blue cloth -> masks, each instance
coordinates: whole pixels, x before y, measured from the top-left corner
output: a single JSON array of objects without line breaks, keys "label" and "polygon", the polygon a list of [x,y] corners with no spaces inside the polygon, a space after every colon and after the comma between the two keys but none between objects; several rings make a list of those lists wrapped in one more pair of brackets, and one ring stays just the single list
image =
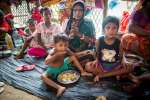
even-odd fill
[{"label": "blue cloth", "polygon": [[103,70],[107,71],[108,72],[109,72],[118,67],[120,67],[118,66],[122,63],[118,62],[115,62],[117,63],[101,63]]},{"label": "blue cloth", "polygon": [[[8,57],[10,58],[1,59],[0,62],[0,81],[2,81],[6,82],[12,86],[17,88],[28,92],[36,96],[38,96],[42,98],[44,100],[57,100],[55,92],[49,89],[43,82],[40,77],[42,73],[46,70],[48,66],[44,65],[44,59],[43,59],[28,57],[23,58],[25,59],[15,60],[14,57]],[[77,83],[73,84],[70,86],[68,85],[66,90],[60,99],[61,100],[95,100],[95,97],[98,96],[103,95],[107,97],[108,99],[113,100],[126,100],[128,96],[129,95],[124,94],[123,92],[117,91],[111,88],[110,87],[116,83],[113,81],[102,81],[96,84],[89,84],[89,81],[86,80],[82,78],[80,78],[80,79]],[[16,72],[15,69],[18,66],[23,65],[25,64],[36,64],[36,66],[34,70],[30,71],[20,72]],[[105,84],[106,87],[105,88],[100,84]]]}]

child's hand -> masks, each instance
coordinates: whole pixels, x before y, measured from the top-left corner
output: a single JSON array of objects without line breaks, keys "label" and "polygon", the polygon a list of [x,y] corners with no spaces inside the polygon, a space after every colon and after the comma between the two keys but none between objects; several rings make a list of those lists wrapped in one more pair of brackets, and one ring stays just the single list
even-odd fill
[{"label": "child's hand", "polygon": [[80,73],[82,74],[80,75],[85,76],[92,76],[92,74],[85,71],[84,71]]},{"label": "child's hand", "polygon": [[97,74],[94,78],[94,82],[98,82],[100,78],[99,74],[98,76]]}]

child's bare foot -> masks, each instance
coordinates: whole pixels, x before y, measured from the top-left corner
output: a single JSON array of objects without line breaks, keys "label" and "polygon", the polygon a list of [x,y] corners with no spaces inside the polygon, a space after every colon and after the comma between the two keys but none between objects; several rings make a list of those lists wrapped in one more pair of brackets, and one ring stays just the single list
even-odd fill
[{"label": "child's bare foot", "polygon": [[84,72],[81,73],[82,76],[92,76],[92,74],[84,71]]},{"label": "child's bare foot", "polygon": [[63,94],[66,88],[67,87],[64,87],[60,86],[57,91],[57,95],[55,96],[59,97]]},{"label": "child's bare foot", "polygon": [[98,82],[100,78],[99,74],[98,76],[97,74],[94,78],[94,82]]}]

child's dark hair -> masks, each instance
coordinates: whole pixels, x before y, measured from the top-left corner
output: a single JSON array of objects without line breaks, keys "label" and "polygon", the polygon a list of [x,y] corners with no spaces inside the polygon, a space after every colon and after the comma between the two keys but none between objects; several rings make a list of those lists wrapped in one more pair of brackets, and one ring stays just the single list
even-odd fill
[{"label": "child's dark hair", "polygon": [[35,22],[35,20],[31,18],[30,18],[27,20],[27,24],[34,24]]},{"label": "child's dark hair", "polygon": [[66,42],[70,41],[69,40],[69,39],[65,34],[61,33],[62,34],[55,35],[54,38],[54,42],[55,44],[61,41]]},{"label": "child's dark hair", "polygon": [[119,30],[119,19],[117,17],[111,16],[107,16],[103,21],[102,26],[103,31],[105,27],[108,23],[112,23],[116,24],[116,25]]},{"label": "child's dark hair", "polygon": [[43,7],[40,11],[40,12],[43,16],[44,12],[48,11],[50,15],[52,13],[52,9],[51,9],[47,7]]}]

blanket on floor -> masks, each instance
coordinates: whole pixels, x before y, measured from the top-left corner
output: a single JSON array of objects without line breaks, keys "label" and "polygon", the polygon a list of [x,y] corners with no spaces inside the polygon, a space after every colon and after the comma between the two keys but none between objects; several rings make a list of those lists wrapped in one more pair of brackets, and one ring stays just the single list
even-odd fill
[{"label": "blanket on floor", "polygon": [[[45,100],[57,100],[55,92],[50,89],[49,90],[45,84],[44,84],[40,78],[41,73],[43,73],[46,69],[48,66],[44,64],[44,59],[35,58],[26,56],[24,59],[17,60],[16,61],[12,55],[11,57],[0,59],[0,80],[4,81],[13,86],[17,88],[28,92],[36,96],[38,96],[44,99]],[[117,91],[113,89],[112,88],[115,83],[114,83],[110,81],[102,81],[96,84],[92,82],[93,81],[87,78],[80,78],[80,80],[76,83],[70,86],[67,86],[67,90],[64,93],[60,100],[95,100],[95,97],[98,96],[105,96],[109,99],[107,100],[126,100],[128,96],[128,95],[120,91]],[[20,72],[16,72],[15,70],[17,66],[25,65],[26,64],[35,64],[36,66],[34,70],[30,71]]]}]

